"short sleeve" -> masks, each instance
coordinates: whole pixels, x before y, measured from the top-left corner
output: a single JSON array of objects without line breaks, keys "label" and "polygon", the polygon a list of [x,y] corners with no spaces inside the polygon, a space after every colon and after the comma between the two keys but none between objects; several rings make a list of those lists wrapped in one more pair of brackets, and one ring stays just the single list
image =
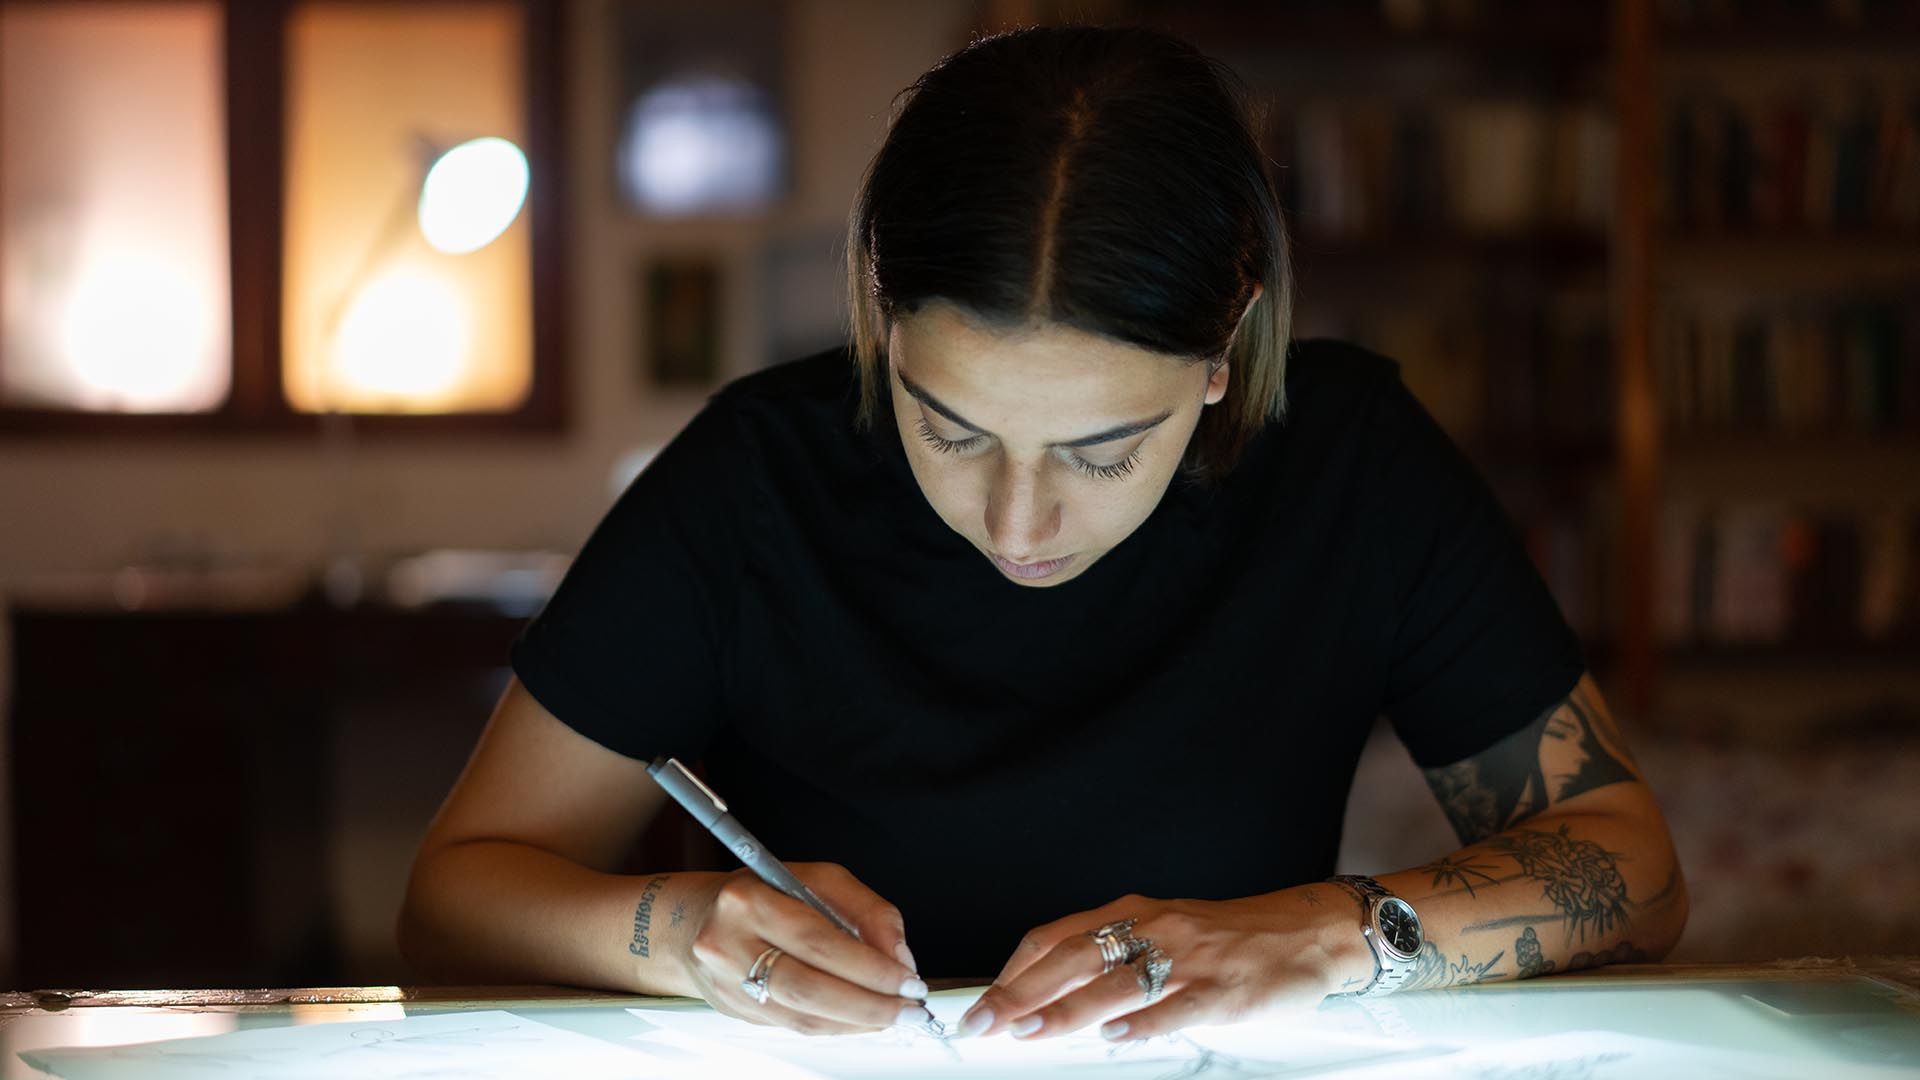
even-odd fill
[{"label": "short sleeve", "polygon": [[1377,414],[1384,469],[1382,506],[1389,510],[1382,527],[1396,605],[1383,709],[1413,758],[1422,768],[1435,768],[1470,757],[1520,729],[1570,693],[1586,668],[1581,645],[1536,569],[1518,533],[1485,480],[1405,386],[1394,364]]},{"label": "short sleeve", "polygon": [[744,545],[744,448],[725,394],[715,398],[648,464],[596,526],[551,598],[512,644],[511,663],[515,675],[548,711],[582,734],[625,756],[645,760],[661,754],[698,759],[716,733],[722,712],[720,692]]}]

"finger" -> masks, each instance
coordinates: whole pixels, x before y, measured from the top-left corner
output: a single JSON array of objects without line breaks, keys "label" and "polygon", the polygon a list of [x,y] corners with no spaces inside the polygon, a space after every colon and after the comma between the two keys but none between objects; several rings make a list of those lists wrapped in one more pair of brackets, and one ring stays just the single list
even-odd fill
[{"label": "finger", "polygon": [[879,1029],[869,1026],[857,1025],[795,1010],[769,999],[767,1003],[757,1003],[742,991],[731,994],[721,993],[711,1001],[718,1012],[759,1025],[782,1027],[802,1034],[816,1035],[868,1033]]},{"label": "finger", "polygon": [[1102,975],[1103,965],[1098,944],[1084,934],[1076,934],[1062,941],[1009,982],[990,986],[962,1022],[964,1034],[986,1036],[1008,1028],[1013,1022],[1071,992]]},{"label": "finger", "polygon": [[[1168,1034],[1190,1025],[1215,1019],[1208,1015],[1207,994],[1196,988],[1182,991],[1170,991],[1156,1003],[1109,1020],[1099,1028],[1102,1037],[1109,1041],[1134,1041]],[[1134,989],[1137,996],[1141,991],[1136,980]]]},{"label": "finger", "polygon": [[843,867],[832,863],[796,864],[795,873],[803,878],[811,889],[860,931],[863,940],[884,954],[893,957],[911,972],[918,972],[918,966],[906,944],[903,918],[899,910]]},{"label": "finger", "polygon": [[1005,984],[1016,978],[1059,943],[1077,934],[1083,934],[1122,917],[1121,910],[1138,910],[1146,902],[1138,896],[1126,896],[1090,911],[1078,913],[1043,925],[1029,932],[1015,949],[994,983]]},{"label": "finger", "polygon": [[1244,993],[1224,990],[1216,983],[1196,982],[1180,987],[1169,986],[1164,997],[1152,1005],[1115,1017],[1101,1026],[1100,1035],[1110,1041],[1127,1041],[1164,1035],[1198,1023],[1232,1023],[1275,1012],[1310,1012],[1320,1004],[1325,992],[1308,976],[1288,977],[1261,990],[1257,999],[1249,999]]},{"label": "finger", "polygon": [[767,978],[770,1000],[797,1012],[871,1030],[895,1026],[923,1026],[931,1015],[922,1005],[893,996],[877,994],[819,970],[792,956],[783,955],[776,958]]},{"label": "finger", "polygon": [[1066,1034],[1080,1029],[1100,1019],[1136,1008],[1143,1003],[1143,990],[1134,967],[1122,964],[1109,973],[1095,977],[1084,985],[1042,1008],[1011,1020],[1008,1028],[1015,1038],[1026,1039]]},{"label": "finger", "polygon": [[927,988],[914,972],[896,959],[883,954],[870,944],[845,934],[813,908],[755,880],[755,888],[741,888],[742,902],[753,906],[743,925],[755,926],[760,936],[802,962],[879,995],[925,999]]}]

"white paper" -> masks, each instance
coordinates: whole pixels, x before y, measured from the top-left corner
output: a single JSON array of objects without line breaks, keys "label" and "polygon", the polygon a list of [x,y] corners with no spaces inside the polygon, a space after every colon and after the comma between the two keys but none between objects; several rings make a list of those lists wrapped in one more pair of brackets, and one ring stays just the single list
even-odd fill
[{"label": "white paper", "polygon": [[1483,1043],[1446,1055],[1412,1063],[1312,1073],[1308,1075],[1349,1080],[1643,1080],[1650,1077],[1684,1077],[1691,1080],[1803,1080],[1814,1075],[1824,1080],[1888,1080],[1913,1077],[1911,1070],[1854,1064],[1827,1058],[1815,1059],[1756,1054],[1628,1035],[1612,1031],[1594,1030],[1567,1032],[1518,1040]]},{"label": "white paper", "polygon": [[112,1046],[36,1049],[20,1055],[30,1066],[66,1080],[170,1080],[201,1077],[268,1078],[275,1080],[407,1080],[411,1078],[516,1078],[557,1075],[585,1080],[701,1076],[699,1068],[651,1060],[617,1044],[557,1028],[501,1010],[415,1016],[396,1020],[330,1023],[250,1029],[219,1035]]},{"label": "white paper", "polygon": [[[1311,1013],[1275,1021],[1194,1028],[1174,1036],[1115,1046],[1091,1029],[1058,1038],[1022,1042],[1004,1034],[988,1039],[947,1039],[904,1030],[852,1036],[809,1036],[729,1018],[699,1004],[628,1009],[657,1029],[631,1040],[641,1047],[653,1042],[698,1054],[702,1046],[732,1063],[712,1074],[778,1080],[802,1076],[832,1080],[866,1080],[883,1077],[938,1078],[984,1077],[1017,1078],[1066,1075],[1167,1080],[1277,1077],[1340,1080],[1623,1080],[1672,1076],[1717,1080],[1739,1077],[1796,1080],[1817,1074],[1825,1080],[1866,1080],[1912,1073],[1789,1054],[1759,1054],[1601,1030],[1577,1030],[1507,1040],[1481,1032],[1454,1039],[1388,1036],[1353,1023],[1367,1023],[1353,1011]],[[952,1031],[980,988],[935,994],[929,1009]],[[738,1064],[757,1055],[770,1065],[760,1074]]]},{"label": "white paper", "polygon": [[[910,1077],[988,1077],[1016,1079],[1092,1071],[1093,1076],[1150,1080],[1166,1078],[1318,1075],[1321,1070],[1367,1064],[1416,1061],[1455,1048],[1345,1030],[1326,1030],[1326,1025],[1304,1016],[1299,1022],[1203,1029],[1150,1040],[1114,1044],[1100,1038],[1095,1027],[1062,1037],[1025,1041],[1003,1034],[986,1039],[938,1038],[919,1032],[899,1029],[863,1035],[809,1036],[731,1018],[699,1005],[628,1009],[660,1031],[637,1036],[632,1042],[644,1047],[651,1041],[687,1049],[705,1045],[737,1055],[756,1055],[812,1076],[840,1080]],[[957,1030],[960,1018],[981,993],[981,988],[932,994],[928,1009],[951,1031]]]}]

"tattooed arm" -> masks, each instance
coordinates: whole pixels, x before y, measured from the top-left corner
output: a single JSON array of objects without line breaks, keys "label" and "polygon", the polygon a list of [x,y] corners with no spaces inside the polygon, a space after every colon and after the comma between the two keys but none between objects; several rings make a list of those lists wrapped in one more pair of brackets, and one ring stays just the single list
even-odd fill
[{"label": "tattooed arm", "polygon": [[1426,772],[1426,778],[1465,846],[1421,868],[1377,877],[1381,883],[1414,905],[1427,935],[1420,966],[1406,990],[1534,976],[1615,962],[1657,960],[1672,948],[1689,913],[1687,892],[1664,819],[1590,677],[1583,677],[1569,696],[1522,730],[1469,759]]},{"label": "tattooed arm", "polygon": [[[1570,695],[1519,734],[1428,776],[1466,846],[1424,867],[1379,877],[1380,882],[1413,904],[1426,930],[1427,944],[1408,990],[1537,975],[1620,960],[1655,959],[1671,948],[1687,918],[1686,892],[1662,817],[1590,680],[1583,677]],[[1141,1040],[1199,1023],[1223,1023],[1318,1006],[1327,995],[1354,990],[1373,978],[1375,962],[1360,932],[1358,899],[1339,884],[1319,883],[1230,900],[1164,899],[1130,895],[1033,929],[1022,939],[1000,974],[961,1021],[964,1034],[1046,1038],[1096,1024],[1105,1039]],[[1146,1002],[1135,966],[1108,967],[1090,931],[1119,921],[1171,960],[1159,998]]]}]

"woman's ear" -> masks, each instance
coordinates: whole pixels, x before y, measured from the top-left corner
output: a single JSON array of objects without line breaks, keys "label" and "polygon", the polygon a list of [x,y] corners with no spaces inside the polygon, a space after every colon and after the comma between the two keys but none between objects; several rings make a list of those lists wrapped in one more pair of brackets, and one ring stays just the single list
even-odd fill
[{"label": "woman's ear", "polygon": [[[1210,368],[1207,389],[1203,404],[1208,405],[1215,404],[1224,398],[1230,379],[1230,364],[1224,358]],[[1243,324],[1246,317],[1264,293],[1264,284],[1256,282],[1253,293],[1238,323]],[[1237,338],[1239,327],[1237,323],[1235,334]]]},{"label": "woman's ear", "polygon": [[1230,381],[1230,364],[1224,360],[1210,368],[1208,381],[1203,406],[1217,403],[1224,398]]}]

